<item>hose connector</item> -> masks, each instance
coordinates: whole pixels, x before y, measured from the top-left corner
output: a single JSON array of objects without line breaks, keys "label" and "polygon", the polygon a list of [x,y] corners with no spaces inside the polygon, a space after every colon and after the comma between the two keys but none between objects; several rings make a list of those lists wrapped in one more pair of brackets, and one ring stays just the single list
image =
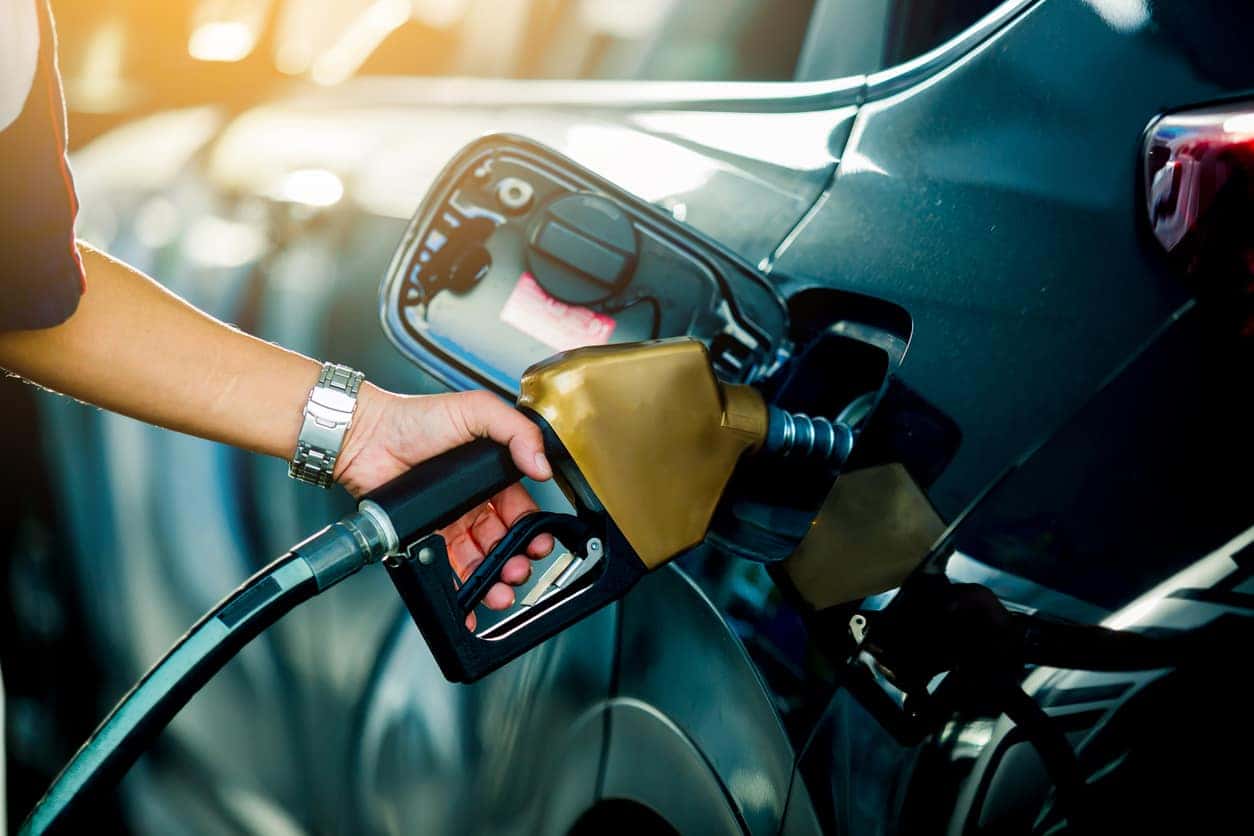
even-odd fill
[{"label": "hose connector", "polygon": [[847,424],[832,421],[823,417],[812,417],[770,406],[768,410],[768,427],[763,452],[783,456],[796,456],[822,462],[832,466],[840,466],[846,461],[853,448],[853,432]]},{"label": "hose connector", "polygon": [[316,581],[319,592],[324,591],[369,564],[384,558],[397,548],[397,536],[388,516],[376,503],[366,500],[361,502],[357,511],[350,513],[293,548],[293,552],[307,563]]}]

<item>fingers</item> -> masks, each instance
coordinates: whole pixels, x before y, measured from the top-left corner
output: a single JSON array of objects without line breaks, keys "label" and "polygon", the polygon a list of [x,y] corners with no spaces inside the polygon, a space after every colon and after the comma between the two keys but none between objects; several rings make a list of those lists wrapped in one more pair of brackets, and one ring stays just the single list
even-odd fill
[{"label": "fingers", "polygon": [[[450,562],[458,576],[464,580],[477,569],[488,553],[521,517],[538,509],[535,502],[521,485],[512,485],[490,501],[468,513],[443,531]],[[540,534],[527,545],[526,555],[514,555],[502,567],[498,581],[491,586],[480,603],[491,610],[503,610],[514,606],[516,596],[512,587],[527,583],[532,573],[532,561],[543,557],[551,552],[556,542],[550,534]],[[466,621],[468,629],[474,630],[473,613]]]},{"label": "fingers", "polygon": [[538,510],[538,506],[524,487],[520,484],[513,484],[491,498],[491,504],[494,509],[506,526],[511,526],[526,514]]},{"label": "fingers", "polygon": [[527,549],[527,554],[530,559],[535,560],[541,559],[549,555],[552,551],[555,544],[555,540],[551,534],[541,534],[532,540]]},{"label": "fingers", "polygon": [[[475,523],[471,523],[457,536],[446,540],[450,561],[459,577],[465,580],[484,559],[485,554],[475,541],[471,533]],[[492,610],[503,610],[512,606],[515,599],[513,589],[505,583],[498,581],[491,586],[480,603]],[[508,560],[502,571],[501,577],[512,583],[524,583],[530,575],[530,560],[524,557],[517,556]],[[474,617],[467,617],[467,626],[473,630]]]},{"label": "fingers", "polygon": [[[468,539],[474,541],[474,549],[462,546],[469,566],[467,575],[476,569],[493,545],[503,537],[507,528],[496,513],[486,512],[470,525]],[[511,590],[508,599],[502,594],[507,585],[518,586],[528,581],[532,572],[532,559],[523,555],[515,555],[506,561],[499,574],[500,581],[492,589],[497,590],[494,596],[491,591],[484,599],[483,603],[491,609],[501,609],[513,605],[513,595]],[[528,549],[535,549],[535,541]]]},{"label": "fingers", "polygon": [[513,606],[515,599],[515,594],[512,588],[502,583],[498,582],[489,589],[483,600],[483,605],[492,610],[503,610]]},{"label": "fingers", "polygon": [[[477,509],[470,521],[468,529],[481,555],[486,555],[505,535],[510,527],[526,514],[538,509],[522,486],[516,485],[499,494],[490,504]],[[555,540],[550,534],[540,534],[527,545],[527,554],[536,559],[542,558],[551,552]]]},{"label": "fingers", "polygon": [[[538,510],[536,503],[522,486],[517,484],[507,488],[492,499],[492,506],[506,527],[510,527],[526,514]],[[541,534],[532,540],[527,549],[527,553],[534,558],[542,558],[550,553],[554,545],[554,538],[548,534]],[[480,544],[489,547],[495,544],[495,539],[486,544],[480,539]]]},{"label": "fingers", "polygon": [[519,555],[510,558],[503,567],[500,577],[503,582],[512,586],[518,586],[528,581],[532,573],[532,561],[527,557]]},{"label": "fingers", "polygon": [[[493,504],[486,503],[442,531],[450,562],[458,576],[464,580],[480,565],[490,550],[505,534],[508,527]],[[506,585],[515,586],[525,583],[531,576],[531,557],[516,554],[503,565],[499,578],[505,583],[496,583],[482,602],[491,609],[502,609],[513,605],[513,594]],[[529,555],[542,556],[552,550],[553,538],[547,534],[534,539],[528,547]]]},{"label": "fingers", "polygon": [[[507,529],[525,515],[540,509],[536,502],[522,485],[511,485],[492,498],[492,505]],[[527,545],[527,554],[538,560],[553,550],[553,534],[540,534]],[[480,539],[479,544],[491,548],[498,542],[494,540],[489,544]]]},{"label": "fingers", "polygon": [[457,403],[464,425],[473,436],[490,438],[508,447],[515,464],[528,477],[542,482],[552,477],[551,467],[544,453],[542,436],[539,428],[523,414],[487,392],[470,392],[459,397]]},{"label": "fingers", "polygon": [[[515,597],[514,591],[509,587],[498,582],[490,588],[483,601],[484,605],[491,609],[498,610],[503,610],[513,605]],[[466,616],[465,623],[467,629],[474,633],[477,625],[477,616],[472,612]]]},{"label": "fingers", "polygon": [[480,552],[485,555],[500,540],[504,537],[507,531],[507,525],[492,505],[485,505],[470,527],[470,534]]},{"label": "fingers", "polygon": [[[482,602],[488,608],[494,610],[503,610],[513,606],[516,597],[513,589],[509,586],[498,582],[491,587]],[[530,561],[519,556],[511,559],[501,575],[512,574],[517,575],[521,572],[525,572],[521,582],[525,581],[531,570]],[[477,619],[473,612],[466,616],[465,625],[472,633],[476,629]]]},{"label": "fingers", "polygon": [[492,547],[503,537],[508,527],[490,502],[481,505],[467,513],[442,531],[451,564],[460,578],[464,580],[478,567]]},{"label": "fingers", "polygon": [[475,544],[468,533],[456,539],[448,542],[448,550],[449,560],[456,575],[463,582],[469,577],[483,560],[484,554]]}]

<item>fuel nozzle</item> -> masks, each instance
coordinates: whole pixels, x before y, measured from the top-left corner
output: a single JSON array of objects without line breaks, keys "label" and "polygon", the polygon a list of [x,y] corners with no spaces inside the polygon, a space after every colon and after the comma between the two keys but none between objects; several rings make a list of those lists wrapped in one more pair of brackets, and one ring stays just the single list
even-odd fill
[{"label": "fuel nozzle", "polygon": [[854,439],[852,430],[847,424],[822,417],[811,417],[801,413],[790,412],[771,405],[768,409],[767,433],[761,452],[768,454],[804,458],[838,467],[846,461],[852,449]]},{"label": "fuel nozzle", "polygon": [[[448,680],[472,682],[625,594],[640,578],[703,541],[741,459],[757,450],[787,456],[789,462],[841,464],[851,451],[853,434],[845,424],[769,408],[755,387],[719,380],[704,344],[691,338],[577,348],[531,366],[520,380],[517,406],[540,427],[560,485],[576,513],[536,512],[517,521],[461,584],[446,560],[446,544],[437,529],[518,479],[507,450],[490,442],[472,443],[424,463],[367,497],[385,512],[397,528],[398,546],[383,563]],[[499,622],[474,633],[466,628],[466,614],[478,606],[508,560],[541,532],[550,534],[565,550],[541,579],[540,591]]]}]

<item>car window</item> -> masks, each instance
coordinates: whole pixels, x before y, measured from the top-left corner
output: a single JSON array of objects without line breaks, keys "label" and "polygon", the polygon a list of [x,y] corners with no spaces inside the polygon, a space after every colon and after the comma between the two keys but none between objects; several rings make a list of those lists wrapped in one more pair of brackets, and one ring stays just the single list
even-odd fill
[{"label": "car window", "polygon": [[1000,4],[1003,0],[897,0],[891,3],[885,27],[882,66],[888,67],[908,60],[955,36]]},{"label": "car window", "polygon": [[542,0],[168,0],[157,15],[150,0],[115,0],[107,5],[81,0],[51,0],[58,26],[62,70],[75,140],[82,142],[121,119],[147,112],[207,103],[245,107],[293,77],[333,85],[361,75],[504,78],[734,81],[816,80],[872,72],[908,59],[948,39],[999,4],[992,0]]},{"label": "car window", "polygon": [[798,80],[811,81],[879,71],[907,61],[937,46],[958,34],[1001,4],[1004,0],[817,0],[809,26],[806,41],[799,56],[795,76]]},{"label": "car window", "polygon": [[[436,21],[423,11],[429,0],[413,0],[413,14],[386,37],[360,68],[363,74],[435,74],[547,79],[728,80],[792,80],[816,0],[593,0],[456,0],[439,4],[446,13]],[[431,66],[433,51],[444,58],[444,67]]]},{"label": "car window", "polygon": [[595,17],[586,13],[568,21],[569,33],[557,33],[557,38],[572,37],[588,44],[586,59],[577,66],[548,65],[542,58],[536,69],[547,75],[606,78],[744,80],[782,80],[791,79],[815,0],[662,0],[654,3],[660,13],[631,27],[623,27],[625,5],[613,0],[595,0],[582,6],[597,10]]},{"label": "car window", "polygon": [[[998,5],[1001,0],[632,0],[412,0],[342,3],[315,28],[300,8],[323,0],[290,0],[284,12],[292,31],[279,33],[279,55],[293,34],[315,38],[299,50],[308,57],[314,78],[329,83],[351,74],[438,75],[523,78],[741,81],[783,81],[873,72],[916,56],[956,34]],[[379,6],[394,6],[388,17],[378,15]],[[372,15],[379,16],[369,27],[358,22]],[[366,50],[372,37],[378,44]]]}]

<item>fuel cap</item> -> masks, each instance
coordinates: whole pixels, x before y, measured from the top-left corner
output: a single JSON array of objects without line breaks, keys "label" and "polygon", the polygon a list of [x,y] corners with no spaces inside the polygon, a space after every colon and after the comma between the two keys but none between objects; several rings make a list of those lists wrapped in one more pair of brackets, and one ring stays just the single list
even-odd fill
[{"label": "fuel cap", "polygon": [[596,194],[577,193],[564,196],[550,204],[540,213],[531,230],[528,264],[537,281],[554,297],[570,303],[585,304],[605,299],[618,290],[630,279],[637,255],[636,233],[630,218],[612,201]]}]

